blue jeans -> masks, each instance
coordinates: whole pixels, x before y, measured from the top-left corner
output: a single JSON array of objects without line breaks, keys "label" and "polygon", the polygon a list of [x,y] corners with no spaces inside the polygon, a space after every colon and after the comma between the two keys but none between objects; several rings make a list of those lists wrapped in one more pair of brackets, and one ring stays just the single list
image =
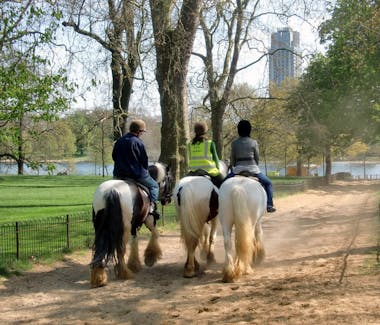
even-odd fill
[{"label": "blue jeans", "polygon": [[[260,183],[264,188],[266,192],[267,196],[267,207],[273,207],[273,188],[271,180],[264,174],[260,172],[261,173],[255,174],[257,173],[252,173],[251,172],[252,176],[257,177]],[[231,172],[227,175],[226,179],[231,178],[229,177],[233,177],[236,175],[232,172]]]},{"label": "blue jeans", "polygon": [[149,189],[149,194],[151,202],[155,202],[158,200],[159,192],[159,186],[157,182],[149,175],[145,176],[138,179],[137,178],[137,182],[138,182],[145,186]]},{"label": "blue jeans", "polygon": [[273,207],[273,188],[271,180],[264,174],[260,172],[261,173],[255,174],[254,174],[259,180],[259,181],[262,185],[264,188],[267,194],[267,207]]}]

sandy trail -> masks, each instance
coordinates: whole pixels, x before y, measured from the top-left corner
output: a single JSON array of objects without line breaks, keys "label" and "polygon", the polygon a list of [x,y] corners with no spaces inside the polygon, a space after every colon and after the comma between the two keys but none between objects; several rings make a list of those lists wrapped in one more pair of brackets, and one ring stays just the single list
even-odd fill
[{"label": "sandy trail", "polygon": [[[264,262],[253,274],[241,277],[236,283],[226,284],[221,282],[221,273],[224,256],[223,239],[219,230],[216,242],[216,264],[208,267],[202,266],[203,271],[197,278],[185,279],[182,275],[185,253],[177,233],[163,233],[160,240],[164,256],[152,269],[145,266],[135,279],[123,282],[115,280],[112,274],[106,287],[89,290],[89,273],[88,264],[92,255],[88,251],[67,256],[66,260],[50,266],[37,265],[25,274],[0,280],[0,324],[204,324],[380,324],[380,269],[375,267],[379,235],[379,201],[380,181],[348,182],[337,182],[330,186],[316,189],[276,200],[278,212],[264,216],[263,226],[266,257]],[[146,244],[146,239],[139,242],[141,256]]]}]

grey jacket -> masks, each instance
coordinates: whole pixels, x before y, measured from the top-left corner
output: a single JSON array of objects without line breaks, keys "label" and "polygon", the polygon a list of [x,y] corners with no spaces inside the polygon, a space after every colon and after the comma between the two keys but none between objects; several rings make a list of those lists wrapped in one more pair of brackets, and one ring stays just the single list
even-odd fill
[{"label": "grey jacket", "polygon": [[248,171],[256,174],[260,173],[259,165],[259,150],[257,141],[249,137],[239,137],[232,142],[231,147],[231,154],[230,161],[232,168],[233,174],[238,174],[242,171]]}]

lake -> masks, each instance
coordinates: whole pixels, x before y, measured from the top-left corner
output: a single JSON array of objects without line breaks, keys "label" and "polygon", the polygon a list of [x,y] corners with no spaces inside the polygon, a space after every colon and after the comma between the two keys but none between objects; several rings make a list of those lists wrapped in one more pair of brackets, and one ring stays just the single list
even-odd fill
[{"label": "lake", "polygon": [[[363,162],[351,162],[339,161],[332,163],[332,174],[340,172],[347,172],[356,178],[364,178],[364,171],[368,178],[380,178],[380,162],[365,162],[365,171]],[[56,168],[53,174],[68,172],[73,175],[102,175],[102,165],[91,162],[78,162],[74,163],[55,163]],[[17,165],[14,163],[10,163],[0,162],[0,174],[11,175],[17,174]],[[267,166],[267,172],[278,171],[280,176],[285,176],[285,168],[279,168],[278,164],[268,163]],[[33,170],[26,166],[24,166],[24,175],[47,175],[48,173],[46,169],[42,168],[38,172]],[[320,176],[324,176],[324,166],[320,165],[312,168],[312,173]],[[106,164],[104,171],[105,176],[112,176],[113,164]],[[262,172],[265,172],[264,165],[260,165]]]}]

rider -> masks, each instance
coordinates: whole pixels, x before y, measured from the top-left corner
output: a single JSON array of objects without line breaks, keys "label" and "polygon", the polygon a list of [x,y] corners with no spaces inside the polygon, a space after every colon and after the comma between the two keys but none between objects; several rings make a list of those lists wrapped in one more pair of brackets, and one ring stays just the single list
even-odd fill
[{"label": "rider", "polygon": [[267,194],[267,212],[275,212],[276,210],[273,204],[273,188],[271,180],[259,170],[259,149],[257,141],[251,138],[250,135],[252,127],[249,121],[245,120],[241,120],[238,124],[237,128],[239,137],[232,142],[231,147],[231,154],[230,163],[232,167],[232,172],[227,176],[230,177],[243,172],[249,172],[253,176],[257,178],[264,188]]},{"label": "rider", "polygon": [[211,140],[207,140],[206,136],[205,136],[208,129],[206,123],[202,122],[196,122],[194,125],[194,130],[195,136],[192,140],[188,145],[188,159],[189,175],[194,175],[197,170],[203,170],[206,174],[210,176],[212,183],[219,188],[224,180],[224,178],[219,169],[219,160],[214,142]]},{"label": "rider", "polygon": [[151,203],[150,213],[157,219],[159,218],[156,201],[158,200],[159,188],[158,184],[150,175],[148,171],[148,158],[144,144],[140,137],[146,130],[146,125],[144,121],[139,119],[131,121],[129,128],[129,132],[118,139],[113,147],[112,157],[114,161],[114,167],[113,174],[114,178],[121,179],[131,178],[145,186],[149,189],[149,195]]}]

